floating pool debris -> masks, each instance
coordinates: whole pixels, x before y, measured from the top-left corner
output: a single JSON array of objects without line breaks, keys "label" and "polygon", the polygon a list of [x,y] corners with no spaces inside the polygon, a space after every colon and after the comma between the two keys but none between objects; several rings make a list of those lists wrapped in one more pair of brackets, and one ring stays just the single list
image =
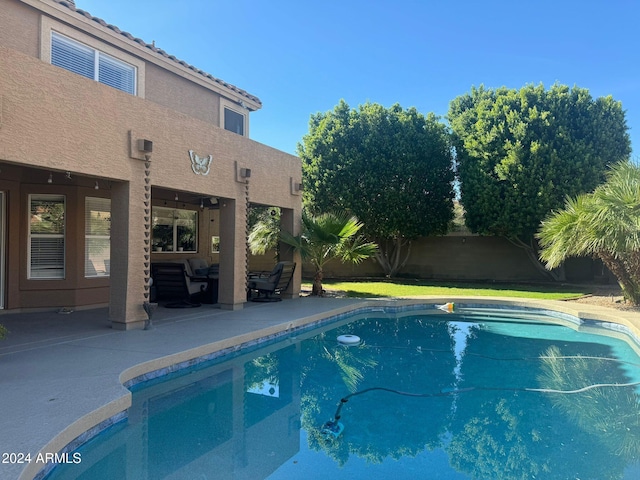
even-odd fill
[{"label": "floating pool debris", "polygon": [[455,303],[453,302],[448,302],[442,305],[436,305],[436,308],[448,313],[453,313],[455,310]]},{"label": "floating pool debris", "polygon": [[362,342],[361,341],[360,337],[355,335],[349,334],[346,334],[342,335],[338,335],[337,340],[340,344],[345,345],[358,345]]}]

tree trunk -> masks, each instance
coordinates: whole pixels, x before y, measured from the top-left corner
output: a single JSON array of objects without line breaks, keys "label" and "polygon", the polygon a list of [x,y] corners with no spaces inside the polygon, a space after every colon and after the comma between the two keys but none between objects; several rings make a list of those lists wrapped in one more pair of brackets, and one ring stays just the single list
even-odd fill
[{"label": "tree trunk", "polygon": [[608,253],[600,253],[598,256],[611,272],[615,275],[622,290],[625,299],[627,299],[632,305],[636,306],[640,305],[640,284],[637,277],[633,271],[629,271],[623,259],[617,258],[612,254]]},{"label": "tree trunk", "polygon": [[[386,277],[393,278],[405,265],[409,257],[411,250],[411,241],[401,237],[397,237],[392,239],[385,239],[381,241],[376,241],[379,247],[374,256],[382,268]],[[407,248],[406,253],[403,253],[403,248],[406,244]]]},{"label": "tree trunk", "polygon": [[322,269],[317,269],[313,279],[312,289],[311,296],[323,296],[324,292],[322,284],[323,277],[323,273]]},{"label": "tree trunk", "polygon": [[517,238],[504,237],[512,244],[524,250],[527,256],[536,269],[547,278],[554,281],[564,281],[565,279],[564,265],[552,270],[548,270],[542,263],[539,258],[539,253],[536,242],[533,238],[530,243],[527,243],[516,237]]}]

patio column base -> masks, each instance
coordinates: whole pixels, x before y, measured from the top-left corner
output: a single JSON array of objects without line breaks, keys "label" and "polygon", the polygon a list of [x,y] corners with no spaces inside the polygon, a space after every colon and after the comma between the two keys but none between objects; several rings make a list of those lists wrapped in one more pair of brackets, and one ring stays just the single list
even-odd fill
[{"label": "patio column base", "polygon": [[244,308],[244,302],[240,303],[229,304],[223,303],[219,303],[220,307],[220,309],[225,310],[232,310],[232,311],[236,310],[240,310]]},{"label": "patio column base", "polygon": [[139,320],[141,321],[125,322],[121,322],[111,321],[111,328],[115,330],[120,330],[124,331],[133,330],[140,330],[144,329],[145,324],[146,320]]}]

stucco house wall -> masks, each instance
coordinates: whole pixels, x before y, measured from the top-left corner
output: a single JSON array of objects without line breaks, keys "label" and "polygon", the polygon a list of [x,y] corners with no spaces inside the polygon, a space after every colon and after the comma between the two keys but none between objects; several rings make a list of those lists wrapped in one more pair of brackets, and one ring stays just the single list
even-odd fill
[{"label": "stucco house wall", "polygon": [[[140,327],[146,316],[141,305],[149,299],[149,263],[201,256],[220,265],[219,301],[224,308],[241,308],[246,296],[246,210],[251,203],[277,206],[291,213],[287,228],[294,232],[298,229],[302,198],[291,186],[301,179],[300,159],[221,128],[220,119],[221,106],[228,105],[246,115],[262,106],[258,98],[183,63],[152,47],[133,40],[64,1],[48,0],[5,0],[0,15],[0,189],[4,199],[4,236],[0,250],[5,261],[2,276],[4,310],[87,306],[109,304],[114,325],[123,328]],[[90,46],[115,53],[123,50],[139,69],[138,95],[132,95],[50,64],[50,39],[51,29],[92,42]],[[65,225],[65,278],[60,280],[28,279],[29,194],[63,194],[66,200]],[[198,251],[191,253],[154,253],[149,243],[149,218],[152,207],[168,205],[198,212]],[[111,198],[111,275],[105,278],[84,278],[84,204],[86,196]],[[207,174],[194,170],[189,150],[212,159]],[[220,236],[220,254],[210,252],[210,236]],[[152,152],[143,152],[137,148],[139,139],[152,141]],[[299,272],[288,295],[299,293]],[[220,199],[216,205],[202,204],[212,198]]]},{"label": "stucco house wall", "polygon": [[24,3],[16,1],[4,1],[0,10],[0,45],[23,53],[32,57],[38,57],[39,53],[39,25],[41,13]]}]

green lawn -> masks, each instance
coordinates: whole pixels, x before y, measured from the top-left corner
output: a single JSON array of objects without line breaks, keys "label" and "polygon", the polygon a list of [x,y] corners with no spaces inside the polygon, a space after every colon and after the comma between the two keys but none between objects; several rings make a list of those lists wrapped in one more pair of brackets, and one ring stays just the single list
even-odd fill
[{"label": "green lawn", "polygon": [[[426,282],[417,280],[395,280],[391,281],[323,281],[323,286],[327,291],[340,293],[350,297],[405,297],[429,295],[446,296],[489,296],[518,297],[555,300],[574,298],[590,293],[587,288],[575,287],[564,287],[560,285],[479,284]],[[311,291],[311,284],[303,281],[302,289]]]}]

